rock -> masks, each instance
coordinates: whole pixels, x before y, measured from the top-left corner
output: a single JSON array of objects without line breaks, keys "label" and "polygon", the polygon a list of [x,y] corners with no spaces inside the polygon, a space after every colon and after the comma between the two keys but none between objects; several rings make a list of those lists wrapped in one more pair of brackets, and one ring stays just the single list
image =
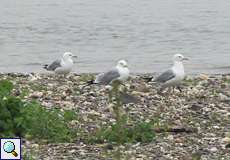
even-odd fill
[{"label": "rock", "polygon": [[217,152],[219,150],[215,147],[213,147],[208,150],[211,152]]},{"label": "rock", "polygon": [[226,144],[230,144],[230,137],[226,137],[222,139],[222,143]]},{"label": "rock", "polygon": [[174,140],[174,136],[173,135],[169,135],[167,138],[171,141]]},{"label": "rock", "polygon": [[37,144],[32,144],[31,147],[34,148],[39,148],[39,145]]},{"label": "rock", "polygon": [[227,96],[221,93],[219,93],[220,100],[224,102],[230,102],[230,97]]},{"label": "rock", "polygon": [[200,73],[199,78],[203,80],[208,80],[209,78],[209,76],[205,74],[201,74]]},{"label": "rock", "polygon": [[192,110],[197,111],[202,109],[203,108],[203,104],[199,103],[196,103],[192,104],[193,105],[189,108]]},{"label": "rock", "polygon": [[109,150],[113,150],[113,145],[111,144],[107,144],[105,148]]},{"label": "rock", "polygon": [[30,95],[31,98],[36,98],[34,99],[38,98],[41,98],[43,96],[43,92],[35,92]]},{"label": "rock", "polygon": [[175,143],[183,143],[183,139],[179,138],[177,138],[176,140],[175,138]]}]

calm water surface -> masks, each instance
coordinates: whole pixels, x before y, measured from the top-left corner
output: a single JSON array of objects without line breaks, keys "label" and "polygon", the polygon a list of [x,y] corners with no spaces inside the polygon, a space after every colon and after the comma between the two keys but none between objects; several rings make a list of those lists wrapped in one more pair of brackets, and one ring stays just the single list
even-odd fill
[{"label": "calm water surface", "polygon": [[64,51],[70,51],[79,57],[75,65],[74,72],[99,72],[104,71],[113,66],[117,60],[122,58],[128,59],[132,72],[140,73],[155,72],[160,72],[170,66],[172,55],[176,53],[182,53],[191,59],[185,65],[188,73],[230,73],[230,1],[226,0],[1,0],[0,3],[0,72],[44,72],[41,68],[41,64],[48,63],[61,56]]}]

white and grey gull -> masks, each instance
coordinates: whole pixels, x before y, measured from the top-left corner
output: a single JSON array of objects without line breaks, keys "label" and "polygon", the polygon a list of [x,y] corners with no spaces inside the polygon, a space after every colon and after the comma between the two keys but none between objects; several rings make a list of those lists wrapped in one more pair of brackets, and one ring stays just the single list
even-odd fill
[{"label": "white and grey gull", "polygon": [[126,81],[129,77],[130,71],[129,72],[127,61],[123,60],[119,60],[116,66],[117,67],[115,67],[108,71],[104,73],[102,73],[96,76],[95,80],[89,81],[89,84],[95,84],[106,85],[110,85],[114,80],[118,80],[118,81],[122,82]]},{"label": "white and grey gull", "polygon": [[[130,70],[129,72],[127,61],[125,60],[120,60],[119,62],[118,60],[116,67],[113,68],[104,73],[98,74],[95,79],[88,82],[88,85],[94,84],[105,85],[107,89],[111,90],[111,84],[115,81],[117,80],[121,82],[122,85],[125,85],[122,83],[129,79],[130,74]],[[122,103],[126,104],[129,103],[139,103],[139,99],[127,93],[121,92],[121,99]]]},{"label": "white and grey gull", "polygon": [[70,73],[73,67],[74,63],[72,59],[73,57],[77,57],[76,56],[72,56],[74,55],[70,52],[65,52],[62,57],[61,59],[57,60],[56,60],[50,64],[48,65],[44,65],[44,67],[42,67],[49,71],[52,71],[58,74],[66,74]]},{"label": "white and grey gull", "polygon": [[188,60],[188,58],[186,58],[181,54],[175,54],[173,57],[173,66],[169,69],[161,74],[155,79],[152,81],[161,85],[160,92],[164,90],[165,88],[170,87],[177,87],[181,92],[180,84],[181,86],[181,83],[184,79],[186,74],[185,73],[183,62],[184,60]]}]

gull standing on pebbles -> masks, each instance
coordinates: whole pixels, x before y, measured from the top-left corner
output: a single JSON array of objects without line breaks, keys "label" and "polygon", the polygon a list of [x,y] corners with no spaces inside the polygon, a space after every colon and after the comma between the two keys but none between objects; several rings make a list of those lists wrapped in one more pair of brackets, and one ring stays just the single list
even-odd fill
[{"label": "gull standing on pebbles", "polygon": [[110,85],[114,80],[118,80],[122,82],[126,81],[129,77],[130,72],[129,71],[127,63],[125,60],[120,60],[119,62],[118,60],[117,66],[114,68],[104,73],[102,73],[98,75],[97,75],[95,80],[89,81],[89,84],[95,84],[106,85]]},{"label": "gull standing on pebbles", "polygon": [[160,91],[163,91],[165,88],[170,87],[176,87],[181,91],[180,85],[183,80],[184,80],[185,76],[185,74],[183,62],[184,60],[188,60],[188,58],[186,58],[181,54],[175,54],[173,58],[173,63],[174,61],[173,67],[168,70],[164,72],[153,81],[161,84],[161,88]]},{"label": "gull standing on pebbles", "polygon": [[49,65],[44,65],[44,68],[49,71],[53,71],[57,74],[62,74],[66,75],[66,74],[70,73],[73,67],[73,63],[74,65],[72,58],[77,56],[72,56],[74,55],[70,52],[65,52],[63,55],[62,59],[54,61],[54,62]]},{"label": "gull standing on pebbles", "polygon": [[[94,84],[105,85],[108,90],[112,89],[111,84],[115,81],[117,80],[121,82],[121,83],[127,80],[129,80],[128,79],[130,75],[130,70],[129,72],[127,61],[123,60],[119,60],[116,66],[116,67],[104,73],[97,75],[95,80],[92,80],[88,82],[88,85]],[[139,101],[139,99],[128,94],[122,92],[121,95],[121,99],[122,103],[126,104],[131,103],[138,103]]]}]

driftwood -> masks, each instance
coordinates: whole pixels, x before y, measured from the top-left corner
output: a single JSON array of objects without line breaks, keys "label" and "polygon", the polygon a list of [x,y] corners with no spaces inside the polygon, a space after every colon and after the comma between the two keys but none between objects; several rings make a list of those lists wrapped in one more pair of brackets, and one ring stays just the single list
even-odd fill
[{"label": "driftwood", "polygon": [[196,133],[198,131],[197,128],[193,128],[183,127],[176,127],[174,128],[156,128],[153,130],[157,133],[171,132],[174,133]]}]

